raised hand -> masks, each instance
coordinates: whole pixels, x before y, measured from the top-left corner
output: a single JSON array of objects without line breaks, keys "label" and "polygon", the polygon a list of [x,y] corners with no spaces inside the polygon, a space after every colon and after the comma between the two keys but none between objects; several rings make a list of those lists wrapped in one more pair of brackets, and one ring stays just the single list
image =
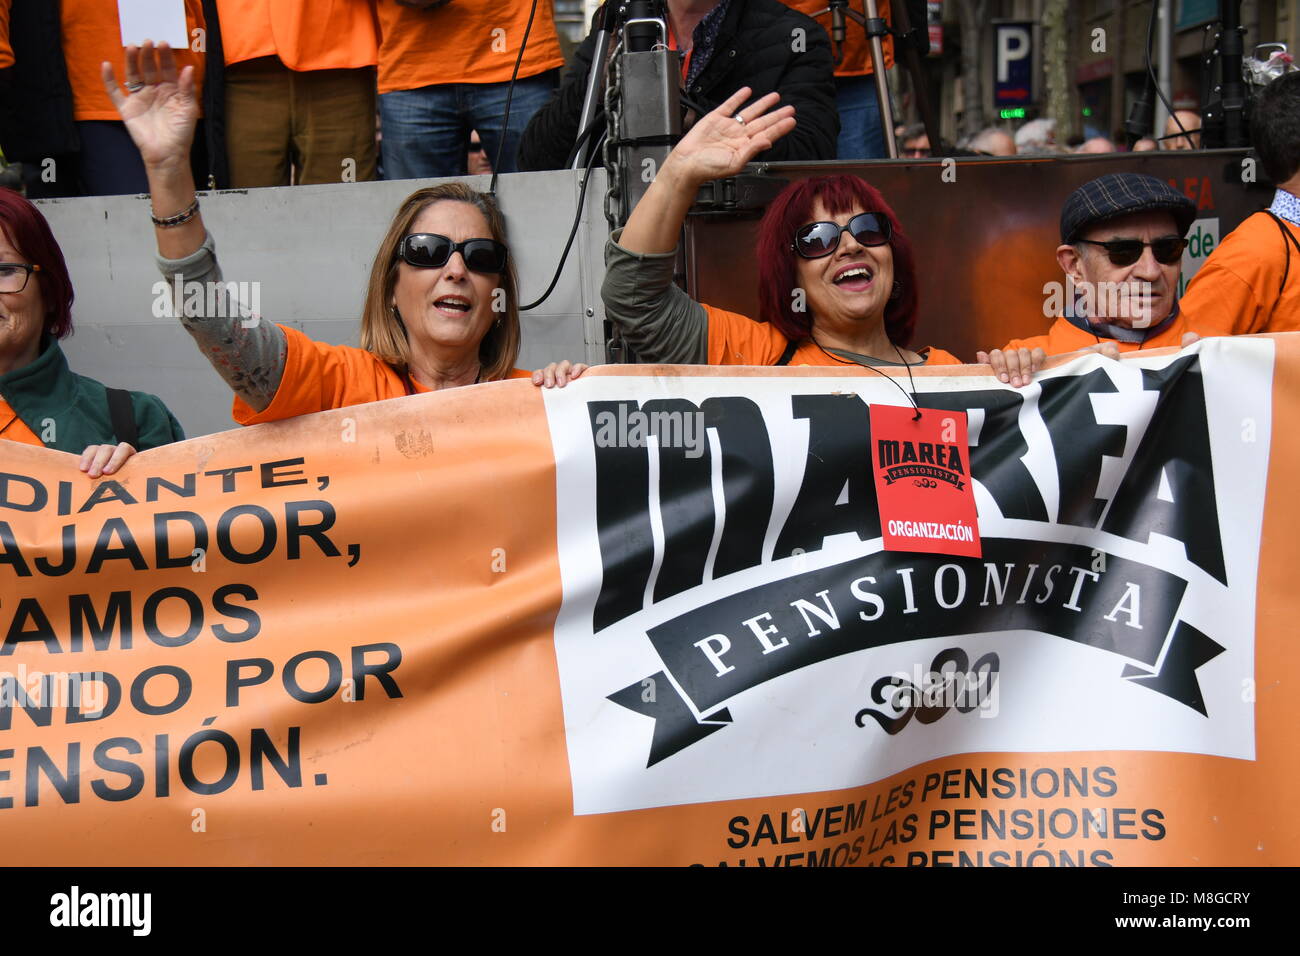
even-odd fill
[{"label": "raised hand", "polygon": [[178,74],[173,52],[165,42],[155,47],[149,40],[141,47],[128,46],[125,52],[125,92],[119,87],[111,64],[105,61],[100,67],[106,90],[120,114],[147,167],[163,167],[177,164],[188,165],[190,150],[199,113],[194,76],[194,67],[188,66]]},{"label": "raised hand", "polygon": [[791,105],[772,110],[779,100],[778,93],[769,93],[742,111],[737,112],[751,94],[750,88],[744,86],[714,110],[698,120],[676,145],[664,165],[666,169],[671,165],[684,181],[697,183],[738,174],[748,162],[795,128],[794,109]]}]

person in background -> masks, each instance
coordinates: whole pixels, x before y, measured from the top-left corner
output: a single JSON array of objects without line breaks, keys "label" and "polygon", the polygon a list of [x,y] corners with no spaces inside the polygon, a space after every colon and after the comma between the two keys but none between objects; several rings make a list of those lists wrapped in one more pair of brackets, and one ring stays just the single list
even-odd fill
[{"label": "person in background", "polygon": [[917,317],[919,285],[911,244],[883,197],[861,178],[846,174],[791,182],[770,204],[759,228],[756,251],[761,315],[759,320],[696,302],[671,281],[681,225],[702,183],[736,174],[745,164],[795,127],[792,108],[773,109],[779,96],[771,93],[742,109],[752,92],[744,87],[698,122],[675,146],[623,229],[612,234],[606,246],[606,274],[601,293],[609,319],[619,326],[638,357],[649,362],[725,365],[897,367],[960,364],[960,360],[941,349],[908,349]]},{"label": "person in background", "polygon": [[1117,148],[1112,141],[1104,137],[1094,137],[1083,142],[1075,151],[1078,154],[1104,154],[1117,152]]},{"label": "person in background", "polygon": [[900,158],[923,158],[932,156],[931,144],[924,125],[918,123],[906,127],[899,140],[900,144],[899,150]]},{"label": "person in background", "polygon": [[62,253],[41,211],[14,191],[0,189],[0,439],[81,454],[80,469],[91,477],[115,473],[134,452],[184,439],[181,427],[162,401],[152,395],[106,388],[102,383],[72,372],[58,342],[72,333],[73,288]]},{"label": "person in background", "polygon": [[968,148],[977,153],[988,156],[1008,157],[1016,155],[1017,151],[1014,138],[1004,130],[994,127],[989,127],[976,134],[969,142]]},{"label": "person in background", "polygon": [[1159,148],[1157,142],[1153,139],[1149,137],[1143,137],[1135,142],[1132,147],[1131,152],[1136,152],[1155,151]]},{"label": "person in background", "polygon": [[[841,125],[837,146],[837,159],[868,159],[886,157],[886,148],[868,38],[864,29],[855,19],[844,17],[845,36],[842,48],[832,48],[841,57],[835,64],[836,105]],[[832,19],[826,0],[785,0],[787,5],[811,17],[823,11],[828,11],[816,19],[830,35],[832,31]],[[887,71],[894,64],[894,37],[889,35],[882,39],[884,67]],[[890,19],[890,0],[878,0],[877,14],[888,23]],[[865,0],[850,0],[850,8],[866,16]]]},{"label": "person in background", "polygon": [[1121,352],[1188,344],[1208,329],[1193,325],[1179,308],[1177,292],[1186,234],[1197,214],[1194,202],[1158,178],[1134,173],[1106,174],[1075,189],[1062,208],[1057,260],[1068,279],[1062,316],[1055,319],[1046,334],[1013,341],[989,353],[978,352],[977,360],[991,365],[1000,380],[1015,386],[1026,384],[1047,356],[1105,345],[1103,353],[1116,358]]},{"label": "person in background", "polygon": [[[498,0],[491,2],[456,0],[377,0],[381,39],[379,57],[379,94],[384,137],[384,173],[387,180],[465,175],[470,131],[477,128],[489,161],[501,173],[517,172],[521,137],[530,120],[552,95],[563,62],[551,3],[539,1],[512,93],[509,84],[523,41],[531,7],[531,0]],[[508,92],[510,97],[508,126],[503,127]]]},{"label": "person in background", "polygon": [[[414,192],[399,206],[375,257],[363,310],[360,349],[314,341],[295,329],[260,319],[248,323],[228,297],[216,306],[216,315],[194,315],[176,303],[174,309],[198,346],[235,393],[233,418],[247,425],[358,404],[482,382],[531,377],[537,385],[563,385],[587,368],[565,362],[531,373],[515,368],[520,344],[517,279],[505,240],[505,221],[491,198],[460,183],[448,183]],[[117,85],[111,64],[103,63],[103,81],[141,152],[148,170],[160,269],[169,282],[219,283],[222,278],[212,238],[204,226],[189,167],[184,163],[197,117],[192,68],[178,74],[169,48],[146,43],[142,48],[127,48],[125,82],[134,92],[126,95]]]},{"label": "person in background", "polygon": [[[97,65],[104,60],[122,64],[123,50],[117,3],[106,0],[62,0],[61,4],[32,0],[0,0],[0,71],[7,73],[0,99],[0,146],[9,162],[24,163],[26,192],[31,198],[136,194],[148,189],[143,164],[99,79]],[[205,26],[201,0],[184,0],[189,38],[202,37]],[[192,50],[177,50],[178,63],[203,68],[204,54]]]},{"label": "person in background", "polygon": [[477,130],[471,130],[467,158],[467,171],[469,175],[491,175],[492,171],[491,163]]},{"label": "person in background", "polygon": [[1160,140],[1160,148],[1164,150],[1193,150],[1201,148],[1201,118],[1199,113],[1193,110],[1180,109],[1175,111],[1167,120],[1164,129],[1164,134]]},{"label": "person in background", "polygon": [[1264,173],[1277,186],[1270,207],[1246,218],[1210,254],[1188,286],[1183,299],[1183,310],[1199,323],[1208,324],[1224,334],[1300,331],[1300,72],[1290,72],[1272,81],[1257,94],[1251,127],[1252,144]]},{"label": "person in background", "polygon": [[[840,127],[835,105],[834,67],[827,34],[814,20],[776,0],[667,0],[668,46],[681,57],[681,84],[686,96],[706,113],[743,86],[762,94],[779,90],[784,103],[798,110],[799,129],[779,141],[754,161],[833,160]],[[564,168],[579,136],[578,125],[596,41],[594,30],[582,43],[557,95],[532,118],[521,145],[520,166],[527,171]],[[686,130],[696,118],[696,110],[689,109],[682,129]]]},{"label": "person in background", "polygon": [[378,41],[371,0],[217,0],[224,62],[224,138],[230,189],[372,180],[376,178],[375,114],[375,71]]},{"label": "person in background", "polygon": [[1014,139],[1018,154],[1041,155],[1058,153],[1055,137],[1055,120],[1048,118],[1039,118],[1027,122],[1017,130]]}]

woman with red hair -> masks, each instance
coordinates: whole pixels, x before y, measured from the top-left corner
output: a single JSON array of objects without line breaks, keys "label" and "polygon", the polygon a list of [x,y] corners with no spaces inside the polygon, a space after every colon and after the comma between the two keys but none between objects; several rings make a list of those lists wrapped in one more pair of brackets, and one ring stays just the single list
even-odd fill
[{"label": "woman with red hair", "polygon": [[739,173],[748,161],[794,128],[793,107],[769,111],[779,97],[772,93],[737,113],[751,92],[743,88],[718,108],[700,120],[672,151],[621,232],[613,234],[606,250],[607,273],[602,290],[606,311],[641,358],[653,362],[697,364],[900,366],[962,364],[954,355],[935,348],[909,349],[917,314],[917,279],[912,247],[892,210],[877,190],[856,176],[842,175],[809,179],[789,185],[770,206],[761,222],[757,248],[761,318],[757,320],[696,302],[671,283],[673,264],[681,225],[702,183]]},{"label": "woman with red hair", "polygon": [[0,187],[0,438],[82,454],[80,468],[92,477],[113,473],[136,451],[184,439],[181,427],[161,400],[151,395],[105,388],[103,384],[72,372],[57,341],[72,333],[71,308],[74,293],[63,255],[44,217],[36,207],[16,193]]}]

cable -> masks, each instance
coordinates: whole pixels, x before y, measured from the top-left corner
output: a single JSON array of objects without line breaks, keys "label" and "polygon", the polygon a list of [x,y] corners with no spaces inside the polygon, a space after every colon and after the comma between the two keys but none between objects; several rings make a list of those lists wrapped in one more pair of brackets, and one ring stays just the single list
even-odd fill
[{"label": "cable", "polygon": [[508,128],[513,91],[534,20],[538,0],[532,0],[530,11],[525,30],[508,87],[498,149],[493,166],[492,177],[486,194],[495,199],[497,181],[506,141],[508,137]]},{"label": "cable", "polygon": [[586,167],[570,233],[550,283],[543,294],[535,301],[520,307],[520,311],[530,311],[543,303],[555,288],[561,275],[579,226],[582,212],[584,208],[587,189],[595,160],[600,152],[601,138],[594,145]]},{"label": "cable", "polygon": [[901,352],[896,344],[891,341],[897,353],[901,363],[907,371],[912,390],[911,394],[905,389],[891,376],[879,368],[849,359],[843,359],[831,353],[817,341],[810,331],[809,338],[824,355],[841,364],[853,364],[880,374],[897,387],[905,396],[913,406],[916,413],[914,421],[921,419],[922,414],[915,397],[915,387],[909,364],[903,358]]},{"label": "cable", "polygon": [[606,122],[604,111],[599,111],[588,125],[579,135],[564,164],[565,169],[571,168],[575,159],[583,148],[585,142],[589,139],[593,132]]}]

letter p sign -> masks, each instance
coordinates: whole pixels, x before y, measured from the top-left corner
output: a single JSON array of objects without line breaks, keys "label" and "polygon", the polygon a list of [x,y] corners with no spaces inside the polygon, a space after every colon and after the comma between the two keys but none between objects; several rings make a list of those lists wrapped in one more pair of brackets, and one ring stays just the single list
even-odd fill
[{"label": "letter p sign", "polygon": [[1013,68],[1030,55],[1031,47],[1031,31],[1024,25],[1000,25],[996,35],[996,57],[997,83],[1002,84],[1010,82]]}]

